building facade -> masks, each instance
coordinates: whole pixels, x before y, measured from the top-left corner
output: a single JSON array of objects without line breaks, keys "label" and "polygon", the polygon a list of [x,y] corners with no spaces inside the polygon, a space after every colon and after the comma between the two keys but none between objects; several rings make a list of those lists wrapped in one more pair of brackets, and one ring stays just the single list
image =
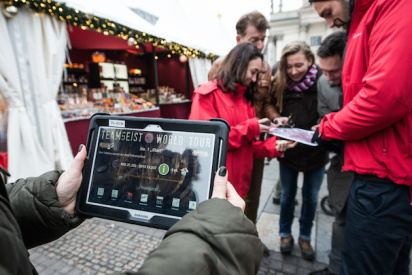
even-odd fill
[{"label": "building facade", "polygon": [[279,10],[277,13],[272,12],[270,16],[270,26],[266,56],[266,59],[272,67],[280,58],[282,50],[286,44],[296,40],[302,40],[309,44],[314,53],[316,53],[321,41],[328,35],[335,30],[330,29],[325,20],[318,15],[313,7],[309,4],[307,0],[303,0],[303,6],[297,10],[282,12],[282,1],[280,1]]}]

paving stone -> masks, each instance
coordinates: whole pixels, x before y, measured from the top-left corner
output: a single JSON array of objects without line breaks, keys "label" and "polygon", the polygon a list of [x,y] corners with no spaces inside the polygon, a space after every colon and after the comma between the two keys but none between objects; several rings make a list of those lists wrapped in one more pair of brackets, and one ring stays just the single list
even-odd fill
[{"label": "paving stone", "polygon": [[[153,228],[101,219],[95,218],[87,220],[81,225],[54,242],[29,250],[31,255],[30,259],[41,275],[58,275],[62,274],[79,275],[109,274],[115,272],[130,270],[138,270],[151,251],[158,247],[166,231]],[[329,218],[320,210],[317,214],[316,231],[312,232],[313,238],[316,242],[315,247],[317,255],[316,261],[312,263],[301,259],[299,247],[295,245],[294,254],[287,256],[282,255],[278,250],[276,230],[267,233],[271,235],[263,236],[259,235],[262,239],[266,238],[269,244],[273,246],[268,257],[263,257],[258,275],[270,275],[307,274],[312,271],[324,268],[328,261],[326,254],[330,248],[331,222],[334,220]],[[278,176],[278,164],[276,160],[272,160],[269,165],[265,167],[264,178],[262,186],[261,201],[259,208],[258,224],[261,217],[265,216],[276,227],[275,218],[267,215],[279,215],[279,207],[272,204],[271,199],[273,189]],[[327,193],[326,183],[321,186],[320,198]],[[296,209],[295,217],[299,217],[301,202]],[[300,194],[297,198],[301,200]]]}]

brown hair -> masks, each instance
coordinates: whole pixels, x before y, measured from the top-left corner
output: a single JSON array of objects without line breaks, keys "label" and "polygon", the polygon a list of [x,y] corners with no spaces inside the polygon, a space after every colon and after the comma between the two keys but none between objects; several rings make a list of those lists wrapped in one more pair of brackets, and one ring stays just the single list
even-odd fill
[{"label": "brown hair", "polygon": [[254,26],[258,31],[265,31],[270,28],[268,21],[266,19],[260,12],[255,11],[250,13],[249,13],[242,16],[238,21],[236,25],[236,28],[237,34],[243,37],[246,33],[246,28],[250,25]]},{"label": "brown hair", "polygon": [[287,74],[287,57],[295,54],[301,51],[305,56],[308,61],[312,60],[312,66],[315,62],[315,57],[308,44],[303,41],[295,41],[286,45],[283,50],[280,60],[278,64],[278,69],[274,77],[274,84],[271,92],[272,96],[276,98],[276,106],[280,112],[282,112],[283,94],[284,90],[285,90],[288,77]]},{"label": "brown hair", "polygon": [[[263,56],[256,46],[250,43],[239,43],[233,48],[225,58],[218,72],[217,80],[218,86],[225,94],[231,91],[233,91],[236,95],[237,91],[236,83],[244,86],[243,80],[244,81],[248,67],[250,61],[259,58],[263,61]],[[247,87],[247,91],[245,92],[245,96],[248,102],[250,101],[253,105],[253,94],[250,87]]]}]

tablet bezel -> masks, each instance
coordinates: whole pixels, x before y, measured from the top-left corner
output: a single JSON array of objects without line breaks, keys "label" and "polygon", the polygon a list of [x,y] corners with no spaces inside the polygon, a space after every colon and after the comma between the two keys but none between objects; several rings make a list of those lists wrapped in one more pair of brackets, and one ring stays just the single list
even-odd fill
[{"label": "tablet bezel", "polygon": [[213,151],[212,167],[210,174],[209,199],[213,189],[213,179],[218,167],[226,165],[226,161],[228,141],[229,125],[226,121],[219,119],[213,119],[210,121],[201,121],[155,118],[148,118],[125,116],[115,116],[99,114],[92,117],[90,124],[87,142],[86,144],[87,154],[83,170],[83,180],[77,196],[76,205],[76,213],[85,217],[97,217],[142,225],[156,228],[167,229],[180,220],[182,216],[164,215],[158,213],[142,210],[137,211],[133,210],[116,209],[111,207],[87,203],[87,196],[90,184],[90,178],[92,175],[93,160],[98,141],[98,136],[99,128],[104,127],[119,127],[143,130],[149,126],[156,126],[161,128],[165,132],[169,131],[191,133],[205,133],[214,135],[215,139]]}]

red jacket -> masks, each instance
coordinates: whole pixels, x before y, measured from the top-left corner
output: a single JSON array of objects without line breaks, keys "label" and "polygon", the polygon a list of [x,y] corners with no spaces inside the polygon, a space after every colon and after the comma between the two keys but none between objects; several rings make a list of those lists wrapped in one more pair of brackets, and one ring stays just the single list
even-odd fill
[{"label": "red jacket", "polygon": [[396,183],[412,186],[412,52],[411,47],[412,27],[412,0],[357,0],[355,6],[350,29],[342,76],[342,84],[344,95],[344,107],[341,111],[325,116],[320,125],[321,137],[326,140],[335,139],[345,140],[344,171],[350,170],[362,174],[372,174],[382,178],[388,178]]},{"label": "red jacket", "polygon": [[229,136],[228,153],[226,166],[228,169],[229,180],[233,185],[241,197],[245,198],[250,187],[253,164],[253,158],[261,158],[268,157],[273,158],[283,155],[276,150],[276,138],[270,138],[264,141],[255,141],[259,134],[259,124],[255,115],[255,111],[251,104],[246,102],[244,95],[246,87],[238,85],[238,93],[236,96],[233,92],[225,93],[217,87],[217,82],[214,80],[200,85],[194,92],[191,113],[189,117],[190,120],[208,120],[211,118],[221,118],[229,122],[231,129]]}]

